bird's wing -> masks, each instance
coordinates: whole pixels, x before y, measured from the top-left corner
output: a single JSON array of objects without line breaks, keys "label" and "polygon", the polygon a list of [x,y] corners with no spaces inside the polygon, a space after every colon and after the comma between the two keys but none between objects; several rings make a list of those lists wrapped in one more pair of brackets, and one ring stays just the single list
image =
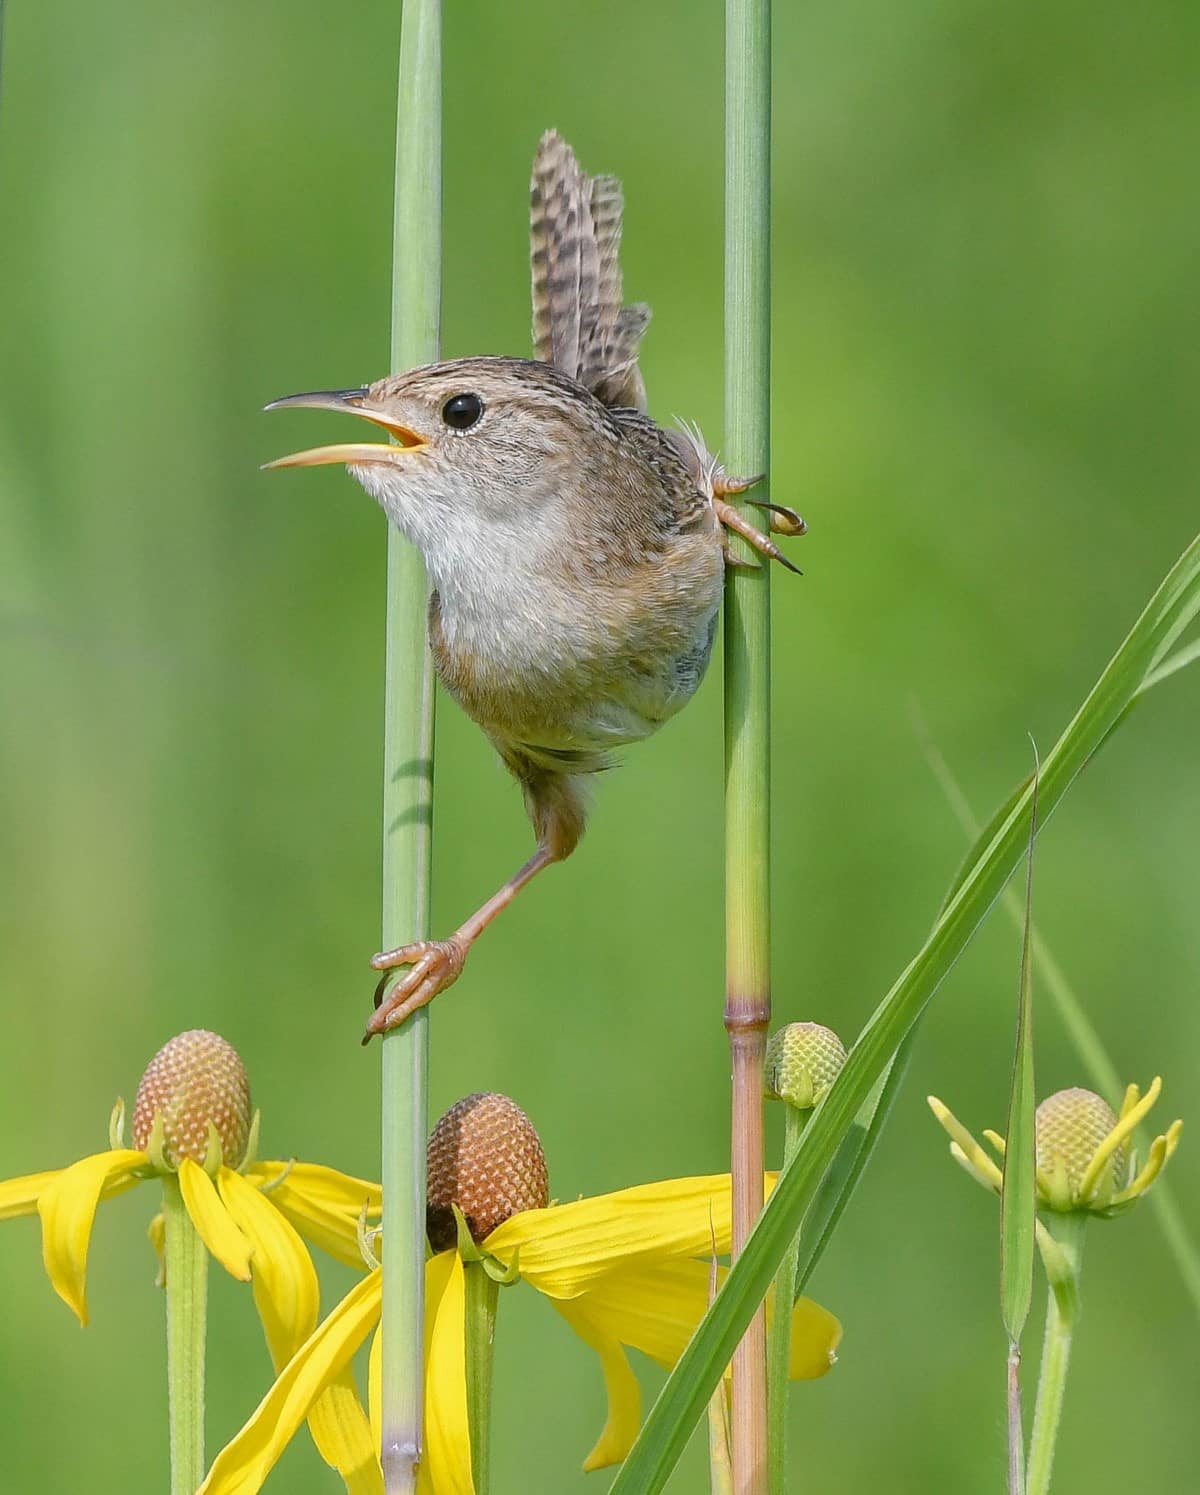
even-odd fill
[{"label": "bird's wing", "polygon": [[645,409],[645,390],[637,363],[639,344],[651,316],[645,305],[623,306],[619,253],[623,201],[619,181],[610,175],[593,178],[583,173],[570,146],[554,130],[543,135],[534,161],[531,184],[531,256],[534,356],[579,381],[607,405]]}]

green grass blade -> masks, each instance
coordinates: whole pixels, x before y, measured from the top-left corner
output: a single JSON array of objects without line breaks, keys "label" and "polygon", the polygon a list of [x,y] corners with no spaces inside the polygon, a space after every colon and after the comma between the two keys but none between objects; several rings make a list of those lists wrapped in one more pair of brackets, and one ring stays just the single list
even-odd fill
[{"label": "green grass blade", "polygon": [[1037,820],[1038,776],[1035,772],[1032,788],[1020,973],[1017,1029],[1007,1126],[1001,1202],[1001,1306],[1003,1322],[1011,1344],[1018,1347],[1031,1304],[1034,1262],[1034,1229],[1036,1200],[1034,1119],[1035,1107],[1031,948],[1034,846]]},{"label": "green grass blade", "polygon": [[[846,1065],[812,1117],[799,1151],[783,1175],[738,1261],[661,1392],[629,1456],[611,1487],[615,1495],[653,1495],[664,1487],[736,1345],[763,1296],[840,1145],[899,1044],[937,990],[1014,871],[1027,844],[1031,795],[1024,791],[966,873],[933,930],[874,1013],[850,1053]],[[1171,569],[1044,763],[1039,792],[1043,828],[1077,775],[1137,693],[1148,672],[1157,665],[1200,611],[1200,541],[1197,537]]]},{"label": "green grass blade", "polygon": [[1200,659],[1200,640],[1196,640],[1183,647],[1168,657],[1148,674],[1138,693],[1138,699],[1166,679]]},{"label": "green grass blade", "polygon": [[801,1295],[826,1248],[873,1154],[905,1077],[920,1023],[913,1025],[863,1105],[842,1142],[830,1168],[822,1180],[811,1207],[805,1216],[794,1292]]}]

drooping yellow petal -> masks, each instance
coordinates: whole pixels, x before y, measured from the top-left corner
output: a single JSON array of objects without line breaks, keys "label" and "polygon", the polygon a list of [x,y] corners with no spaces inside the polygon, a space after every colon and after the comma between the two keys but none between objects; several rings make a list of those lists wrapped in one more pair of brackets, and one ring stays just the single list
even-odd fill
[{"label": "drooping yellow petal", "polygon": [[594,1350],[600,1358],[607,1396],[608,1409],[606,1423],[596,1443],[584,1461],[583,1470],[591,1471],[620,1462],[626,1457],[638,1433],[641,1419],[641,1390],[621,1344],[609,1330],[597,1323],[590,1311],[587,1297],[562,1300],[552,1299],[553,1305],[567,1321],[578,1336]]},{"label": "drooping yellow petal", "polygon": [[338,1260],[361,1271],[367,1269],[358,1246],[358,1225],[365,1205],[369,1221],[377,1221],[381,1212],[381,1186],[316,1164],[263,1161],[245,1169],[245,1178],[263,1191],[272,1204],[284,1214],[304,1238]]},{"label": "drooping yellow petal", "polygon": [[836,1351],[842,1336],[842,1324],[833,1314],[811,1299],[802,1296],[793,1307],[789,1362],[789,1379],[817,1379],[826,1374],[836,1361]]},{"label": "drooping yellow petal", "polygon": [[142,1151],[121,1148],[83,1158],[57,1174],[41,1189],[36,1203],[42,1224],[44,1266],[55,1290],[85,1326],[87,1322],[86,1287],[87,1256],[96,1208],[104,1192],[119,1192],[118,1183],[125,1189],[137,1182],[134,1171],[146,1165],[147,1157]]},{"label": "drooping yellow petal", "polygon": [[39,1196],[51,1182],[57,1178],[62,1170],[52,1170],[0,1181],[0,1221],[36,1213]]},{"label": "drooping yellow petal", "polygon": [[425,1448],[420,1467],[430,1495],[474,1495],[471,1461],[466,1388],[465,1316],[465,1282],[463,1264],[457,1251],[446,1251],[431,1259],[426,1265],[426,1353]]},{"label": "drooping yellow petal", "polygon": [[285,1367],[246,1425],[218,1455],[198,1495],[255,1495],[284,1449],[323,1392],[348,1364],[379,1318],[382,1273],[376,1271],[362,1279],[318,1327]]},{"label": "drooping yellow petal", "polygon": [[308,1417],[309,1430],[323,1459],[342,1476],[348,1495],[384,1495],[384,1481],[378,1453],[379,1447],[360,1401],[351,1365],[347,1364],[317,1399]]},{"label": "drooping yellow petal", "polygon": [[[0,1221],[36,1214],[40,1194],[66,1170],[56,1169],[0,1181]],[[102,1201],[133,1188],[140,1180],[134,1172],[123,1171],[105,1179],[99,1196]],[[149,1160],[141,1154],[143,1165]]]},{"label": "drooping yellow petal", "polygon": [[184,1157],[178,1171],[178,1180],[187,1211],[207,1250],[236,1279],[248,1282],[251,1278],[250,1264],[252,1253],[251,1242],[235,1222],[208,1174],[189,1157]]},{"label": "drooping yellow petal", "polygon": [[[593,1322],[624,1344],[642,1351],[667,1370],[674,1366],[707,1309],[711,1268],[708,1263],[690,1260],[671,1260],[639,1265],[599,1278],[580,1300]],[[794,1379],[811,1379],[825,1374],[834,1362],[834,1352],[841,1337],[841,1326],[836,1317],[811,1300],[801,1298],[794,1308],[789,1375]],[[722,1281],[726,1271],[721,1268],[718,1275]]]},{"label": "drooping yellow petal", "polygon": [[[378,1328],[372,1339],[368,1362],[368,1412],[375,1448],[382,1448],[382,1333]],[[428,1283],[428,1270],[425,1277]]]},{"label": "drooping yellow petal", "polygon": [[[277,1373],[313,1331],[318,1317],[319,1289],[316,1271],[304,1243],[285,1217],[259,1190],[226,1165],[218,1173],[218,1189],[233,1219],[253,1244],[252,1279],[254,1298]],[[351,1368],[347,1366],[319,1397],[308,1418],[310,1432],[324,1461],[340,1473],[351,1495],[383,1495],[383,1479],[370,1430],[357,1395]]]},{"label": "drooping yellow petal", "polygon": [[251,1276],[254,1297],[276,1373],[286,1363],[317,1326],[319,1289],[316,1271],[306,1248],[293,1227],[263,1194],[228,1166],[222,1166],[218,1174],[217,1187],[233,1221],[247,1238],[253,1251]]},{"label": "drooping yellow petal", "polygon": [[[440,1406],[462,1404],[461,1416],[465,1425],[465,1340],[461,1390],[455,1387],[452,1355],[449,1367],[444,1363],[434,1364],[432,1349],[434,1333],[457,1254],[447,1250],[428,1260],[425,1269],[424,1360],[426,1370],[425,1403],[427,1429],[430,1400],[436,1398]],[[376,1330],[369,1354],[368,1387],[369,1415],[375,1447],[382,1447],[382,1331]],[[444,1495],[461,1487],[465,1469],[444,1469],[440,1481],[436,1479],[426,1433],[423,1437],[423,1455],[418,1466],[417,1495]],[[469,1436],[465,1444],[469,1454],[464,1477],[470,1481]],[[450,1320],[443,1320],[444,1329],[450,1328]],[[452,1412],[448,1424],[459,1414]]]},{"label": "drooping yellow petal", "polygon": [[[731,1228],[730,1175],[726,1174],[668,1180],[514,1215],[486,1238],[486,1249],[507,1265],[518,1251],[520,1274],[544,1293],[558,1298],[575,1296],[601,1275],[637,1261],[724,1253],[729,1249]],[[766,1175],[766,1189],[773,1187],[775,1175]]]}]

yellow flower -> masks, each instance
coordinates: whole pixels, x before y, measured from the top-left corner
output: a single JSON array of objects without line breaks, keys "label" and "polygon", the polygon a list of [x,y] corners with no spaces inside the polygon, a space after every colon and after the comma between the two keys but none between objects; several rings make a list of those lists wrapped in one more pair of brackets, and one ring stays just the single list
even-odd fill
[{"label": "yellow flower", "polygon": [[[1136,1155],[1126,1145],[1161,1093],[1162,1081],[1156,1077],[1143,1098],[1136,1084],[1127,1087],[1119,1115],[1101,1097],[1086,1089],[1073,1088],[1056,1092],[1038,1106],[1035,1122],[1038,1207],[1057,1213],[1087,1212],[1109,1218],[1126,1211],[1147,1191],[1175,1151],[1183,1125],[1177,1120],[1151,1143],[1145,1165],[1139,1169]],[[936,1118],[951,1137],[951,1155],[981,1184],[999,1194],[1003,1175],[997,1163],[938,1098],[931,1096],[927,1100]],[[982,1132],[1002,1162],[1005,1148],[1004,1139],[992,1130]]]},{"label": "yellow flower", "polygon": [[[730,1250],[731,1196],[729,1175],[673,1179],[559,1205],[546,1205],[544,1161],[540,1168],[542,1196],[537,1205],[506,1212],[498,1202],[538,1186],[539,1170],[517,1133],[521,1122],[537,1140],[523,1112],[504,1097],[476,1095],[458,1103],[436,1128],[430,1146],[429,1220],[434,1248],[446,1245],[447,1218],[460,1220],[459,1245],[435,1253],[426,1263],[425,1447],[419,1469],[419,1495],[473,1495],[466,1393],[464,1257],[485,1260],[498,1280],[522,1280],[544,1296],[599,1358],[609,1400],[606,1425],[583,1466],[593,1470],[624,1459],[641,1425],[641,1391],[625,1352],[635,1347],[665,1368],[674,1366],[707,1306],[712,1256]],[[346,1369],[379,1320],[383,1274],[377,1268],[340,1303],[287,1365],[248,1423],[217,1458],[199,1495],[255,1495],[323,1387]],[[816,1378],[832,1366],[842,1329],[836,1317],[808,1299],[798,1300],[793,1316],[791,1377]],[[469,1154],[470,1114],[483,1115],[498,1143],[488,1166]],[[370,1416],[379,1434],[379,1333],[370,1354]],[[457,1151],[448,1167],[438,1145],[449,1132]],[[498,1138],[505,1111],[517,1127]]]},{"label": "yellow flower", "polygon": [[[282,1368],[315,1329],[319,1305],[317,1275],[302,1235],[343,1261],[362,1267],[358,1239],[363,1214],[379,1217],[380,1187],[319,1165],[286,1161],[253,1162],[258,1116],[252,1116],[246,1072],[236,1051],[217,1034],[196,1030],[176,1036],[154,1056],[139,1085],[134,1111],[132,1149],[123,1145],[124,1105],[118,1100],[110,1124],[110,1150],[80,1159],[68,1167],[0,1182],[0,1220],[37,1213],[41,1218],[44,1266],[55,1290],[83,1324],[87,1324],[86,1271],[93,1221],[99,1203],[156,1177],[179,1190],[191,1220],[209,1253],[236,1279],[250,1282],[275,1369]],[[312,1411],[310,1426],[324,1458],[342,1472],[348,1487],[365,1495],[382,1490],[374,1463],[374,1445],[349,1375],[331,1386]],[[162,1257],[163,1216],[151,1221],[150,1238]],[[370,1473],[352,1484],[356,1469],[365,1464]]]}]

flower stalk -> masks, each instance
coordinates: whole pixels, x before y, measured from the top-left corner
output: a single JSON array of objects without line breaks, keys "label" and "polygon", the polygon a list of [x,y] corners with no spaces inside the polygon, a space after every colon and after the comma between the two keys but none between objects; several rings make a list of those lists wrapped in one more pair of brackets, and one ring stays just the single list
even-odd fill
[{"label": "flower stalk", "polygon": [[1026,1495],[1048,1495],[1073,1335],[1079,1312],[1079,1286],[1087,1213],[1079,1211],[1055,1215],[1045,1231],[1051,1240],[1041,1239],[1049,1286],[1044,1339],[1026,1478]]},{"label": "flower stalk", "polygon": [[[730,567],[725,594],[726,974],[725,1022],[731,1047],[732,1102],[733,1254],[739,1254],[763,1205],[762,1075],[770,1007],[769,934],[770,713],[769,708],[769,579],[766,565],[753,569]],[[727,470],[746,476],[767,472],[769,463],[770,280],[770,0],[726,0],[725,457]],[[760,1307],[734,1355],[731,1403],[732,1458],[736,1495],[763,1495],[767,1479],[767,1434],[765,1321]]]},{"label": "flower stalk", "polygon": [[167,1329],[167,1362],[171,1495],[194,1495],[205,1477],[204,1438],[205,1368],[207,1289],[207,1253],[185,1205],[178,1177],[169,1173],[162,1178],[165,1237],[164,1259]]},{"label": "flower stalk", "polygon": [[[388,1495],[412,1495],[421,1452],[428,1020],[424,1009],[384,1036],[382,1044],[382,1180],[388,1220],[383,1242],[385,1284],[382,1313],[382,1463]],[[427,936],[431,861],[434,710],[433,673],[425,637],[427,585],[419,554],[389,525],[387,547],[383,839],[383,946],[391,947]],[[406,0],[402,12],[398,88],[393,240],[391,368],[401,369],[436,359],[439,349],[441,218],[441,0]]]}]

